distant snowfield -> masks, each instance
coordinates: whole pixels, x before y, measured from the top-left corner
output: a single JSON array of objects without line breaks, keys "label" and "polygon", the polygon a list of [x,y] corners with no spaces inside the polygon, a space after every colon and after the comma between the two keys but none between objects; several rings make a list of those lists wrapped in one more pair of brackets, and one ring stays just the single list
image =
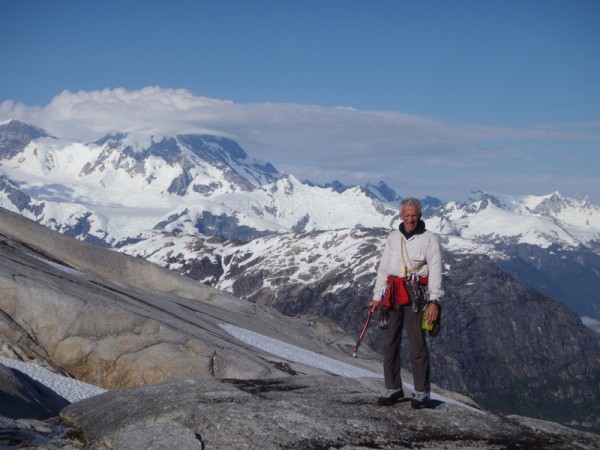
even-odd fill
[{"label": "distant snowfield", "polygon": [[[230,324],[221,323],[220,326],[238,340],[284,359],[320,369],[336,375],[347,377],[383,378],[381,375],[304,349]],[[56,374],[34,363],[27,363],[3,357],[0,357],[0,363],[7,367],[19,370],[35,380],[43,384],[67,400],[72,403],[104,393],[105,389],[71,378]],[[455,404],[480,412],[476,409],[452,399],[432,393],[432,399]],[[412,385],[404,383],[405,390],[414,390]]]}]

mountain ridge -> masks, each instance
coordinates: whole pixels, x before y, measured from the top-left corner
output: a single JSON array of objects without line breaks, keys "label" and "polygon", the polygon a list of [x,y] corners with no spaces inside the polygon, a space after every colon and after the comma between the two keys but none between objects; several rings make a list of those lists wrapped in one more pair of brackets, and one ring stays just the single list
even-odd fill
[{"label": "mountain ridge", "polygon": [[[180,135],[158,139],[152,136],[130,136],[125,133],[113,133],[91,144],[62,142],[53,137],[51,146],[44,145],[47,132],[41,138],[39,128],[18,122],[12,121],[0,127],[0,172],[14,183],[12,190],[19,189],[30,197],[37,210],[44,208],[42,200],[81,204],[87,209],[79,215],[97,216],[96,221],[106,223],[119,207],[141,210],[145,207],[156,211],[147,219],[162,224],[184,206],[209,200],[213,205],[202,204],[203,210],[215,209],[216,214],[238,215],[243,225],[255,226],[252,221],[263,222],[262,229],[277,232],[283,227],[289,230],[303,231],[361,226],[392,226],[397,214],[399,196],[383,182],[358,186],[346,186],[337,181],[322,187],[309,182],[299,182],[292,174],[282,174],[270,164],[250,158],[234,141],[221,137],[205,135]],[[480,237],[479,242],[486,242],[482,233],[478,236],[450,223],[476,217],[478,213],[489,213],[493,205],[507,214],[503,222],[531,221],[530,231],[513,227],[496,236],[544,246],[558,242],[571,246],[581,243],[598,252],[600,243],[600,208],[586,197],[565,198],[557,192],[544,196],[512,196],[474,191],[469,196],[471,202],[464,204],[453,201],[445,203],[429,197],[422,200],[431,229],[439,233],[469,238]],[[298,203],[292,194],[294,189],[302,190],[302,195],[323,200],[328,206],[319,205],[316,211],[309,211],[310,202]],[[324,208],[335,214],[345,208],[354,219],[339,216],[335,221],[315,218]],[[15,122],[20,129],[30,130],[28,136],[17,145],[10,138]],[[291,205],[284,214],[275,214],[287,206],[272,196],[278,191],[289,196],[285,201]],[[4,200],[3,206],[17,211],[24,206]],[[114,236],[109,245],[115,245],[121,237],[130,238],[135,236]],[[354,210],[353,200],[365,205],[360,211]],[[151,208],[147,206],[149,196],[152,200]],[[336,202],[341,204],[339,209],[332,206]],[[246,208],[241,215],[239,208]]]},{"label": "mountain ridge", "polygon": [[[36,127],[11,120],[0,127],[0,205],[54,229],[94,244],[126,251],[130,244],[139,244],[155,234],[213,236],[245,242],[281,233],[360,228],[392,228],[398,226],[397,204],[385,203],[386,198],[397,201],[401,198],[383,182],[362,186],[346,186],[337,181],[325,186],[299,181],[291,174],[282,174],[270,164],[252,158],[235,142],[226,138],[206,135],[146,136],[115,132],[91,144],[61,141]],[[469,194],[469,203],[446,202],[430,197],[423,199],[423,210],[428,229],[438,234],[445,249],[457,254],[473,253],[490,255],[511,274],[546,294],[569,304],[591,325],[600,329],[600,301],[594,293],[600,289],[600,208],[585,197],[566,198],[556,192],[543,196],[514,196],[474,191]],[[561,279],[563,273],[571,273],[573,280],[566,289],[552,281]],[[17,128],[20,139],[13,139]]]}]

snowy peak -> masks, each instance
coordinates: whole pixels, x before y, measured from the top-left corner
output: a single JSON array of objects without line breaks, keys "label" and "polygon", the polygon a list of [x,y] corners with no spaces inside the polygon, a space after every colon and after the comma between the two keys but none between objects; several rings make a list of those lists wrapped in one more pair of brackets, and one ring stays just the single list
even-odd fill
[{"label": "snowy peak", "polygon": [[242,195],[233,193],[220,195],[214,199],[232,210],[267,221],[293,231],[307,231],[329,229],[363,227],[389,227],[395,211],[388,209],[380,202],[369,197],[357,186],[347,189],[340,193],[331,188],[323,188],[301,182],[292,175],[287,175],[272,183],[258,188]]},{"label": "snowy peak", "polygon": [[[93,142],[85,143],[56,139],[37,127],[11,120],[0,125],[1,165],[0,205],[58,229],[69,229],[74,236],[105,240],[106,245],[134,239],[149,230],[206,234],[245,240],[286,231],[302,232],[346,228],[389,228],[397,226],[399,195],[384,182],[350,187],[336,181],[323,188],[308,182],[302,183],[292,175],[283,176],[270,164],[253,159],[235,142],[227,138],[200,134],[182,134],[160,137],[113,132]],[[479,191],[471,193],[469,204],[447,203],[428,197],[422,203],[428,229],[453,238],[452,242],[473,249],[473,243],[482,248],[523,243],[547,248],[554,244],[572,248],[582,244],[597,250],[600,246],[600,209],[586,198],[564,198],[557,192],[544,196],[509,196]]]},{"label": "snowy peak", "polygon": [[[85,197],[91,202],[103,203],[105,198],[113,198],[112,203],[119,203],[127,186],[133,191],[143,191],[147,199],[150,192],[154,195],[185,197],[209,197],[227,192],[248,191],[278,179],[280,174],[271,164],[250,158],[238,144],[226,138],[206,135],[190,135],[164,136],[156,140],[154,136],[135,136],[120,132],[113,132],[94,142],[86,144],[55,139],[50,143],[47,132],[15,120],[2,125],[0,129],[1,158],[11,162],[8,175],[15,181],[29,183],[29,187],[49,184],[84,185]],[[131,200],[121,204],[132,205]]]},{"label": "snowy peak", "polygon": [[118,148],[122,146],[124,141],[129,136],[125,133],[115,132],[106,135],[100,139],[92,143],[100,147],[104,146],[108,148]]},{"label": "snowy peak", "polygon": [[577,196],[570,198],[565,198],[560,193],[556,192],[547,196],[537,197],[530,196],[524,197],[523,203],[535,214],[543,216],[553,217],[570,225],[581,226],[591,226],[600,228],[600,208],[588,199],[590,198]]},{"label": "snowy peak", "polygon": [[568,199],[561,196],[558,192],[545,196],[509,196],[478,191],[470,194],[471,203],[465,204],[451,202],[446,205],[428,221],[428,225],[439,233],[452,235],[482,243],[521,243],[535,245],[546,248],[554,244],[573,248],[582,244],[594,246],[593,242],[600,241],[600,209],[587,199],[576,198]]},{"label": "snowy peak", "polygon": [[279,172],[269,163],[265,163],[248,157],[245,151],[235,142],[227,138],[207,135],[177,135],[177,141],[181,146],[188,149],[201,160],[224,171],[228,179],[237,182],[240,186],[244,186],[247,191],[256,187],[273,182],[280,177]]},{"label": "snowy peak", "polygon": [[158,177],[147,166],[148,160],[158,160],[159,164],[164,163],[172,168],[176,168],[180,171],[167,188],[168,193],[184,197],[190,189],[206,197],[220,189],[228,189],[219,181],[224,180],[229,182],[231,190],[250,190],[258,186],[272,182],[279,177],[279,173],[271,164],[251,159],[237,143],[225,138],[207,135],[179,135],[171,137],[164,136],[159,141],[151,137],[148,143],[144,143],[144,138],[129,136],[123,133],[112,133],[93,143],[100,148],[99,158],[84,168],[84,174],[90,174],[108,162],[116,169],[120,168],[127,169],[132,175],[143,173],[150,184]]},{"label": "snowy peak", "polygon": [[371,196],[380,200],[387,203],[397,203],[400,199],[396,192],[391,188],[384,182],[380,181],[378,184],[374,185],[369,182],[365,187],[365,191]]},{"label": "snowy peak", "polygon": [[535,197],[537,196],[530,196],[524,197],[521,201],[521,203],[530,209],[534,213],[542,215],[554,215],[561,212],[561,211],[570,207],[570,201],[566,199],[558,192],[555,192],[547,196]]},{"label": "snowy peak", "polygon": [[[479,191],[479,199],[481,208],[490,204],[519,215],[532,215],[541,217],[550,218],[560,224],[569,227],[580,227],[587,228],[591,231],[600,229],[600,208],[587,197],[576,196],[569,198],[562,196],[558,191],[550,194],[541,196],[528,195],[518,196],[484,193]],[[478,203],[474,199],[473,204]]]},{"label": "snowy peak", "polygon": [[15,120],[11,120],[6,122],[0,123],[0,160],[9,159],[21,152],[33,140],[44,137],[51,137],[50,135],[40,128]]},{"label": "snowy peak", "polygon": [[244,160],[249,157],[244,150],[235,142],[229,139],[222,137],[207,135],[178,135],[178,140],[195,153],[207,161],[216,165],[221,162],[223,163],[232,159],[237,160]]},{"label": "snowy peak", "polygon": [[481,191],[471,191],[468,197],[471,202],[468,206],[468,210],[473,213],[487,209],[489,207],[493,207],[507,209],[507,204],[502,202],[502,197],[497,194],[488,193]]},{"label": "snowy peak", "polygon": [[[390,187],[385,182],[381,181],[375,185],[368,182],[364,189],[367,195],[391,206],[392,208],[397,210],[403,197],[396,193],[396,191]],[[420,199],[421,205],[424,212],[441,207],[444,204],[438,198],[427,196],[424,198]]]},{"label": "snowy peak", "polygon": [[[336,192],[341,193],[352,187],[342,183],[338,180],[335,180],[330,183],[326,183],[326,184],[320,186],[320,187],[329,188],[335,191]],[[312,185],[315,186],[313,184],[309,183],[306,184]]]},{"label": "snowy peak", "polygon": [[[160,137],[128,134],[116,131],[90,143],[85,143],[46,138],[47,134],[31,140],[16,156],[9,157],[2,166],[5,182],[0,204],[12,210],[16,210],[41,223],[54,219],[53,229],[65,229],[67,220],[72,235],[82,238],[105,239],[108,245],[136,239],[148,230],[182,231],[248,240],[271,233],[359,227],[389,227],[395,213],[378,200],[370,197],[359,186],[349,187],[340,192],[330,188],[322,188],[299,182],[293,175],[283,176],[271,164],[250,158],[238,144],[224,137],[187,134]],[[70,213],[66,218],[61,209]]]},{"label": "snowy peak", "polygon": [[[380,201],[386,203],[394,202],[398,198],[394,190],[389,187],[386,183],[382,181],[375,185],[368,182],[362,189],[365,194],[372,198]],[[316,184],[307,179],[304,184],[314,187],[328,188],[338,193],[342,193],[350,189],[353,189],[357,187],[356,185],[348,185],[344,184],[338,180],[322,184]]]}]

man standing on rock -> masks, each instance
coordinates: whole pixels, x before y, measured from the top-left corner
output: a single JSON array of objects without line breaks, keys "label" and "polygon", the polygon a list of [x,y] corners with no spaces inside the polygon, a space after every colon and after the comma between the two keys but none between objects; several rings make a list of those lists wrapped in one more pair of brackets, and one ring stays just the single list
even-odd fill
[{"label": "man standing on rock", "polygon": [[419,200],[412,198],[406,198],[401,202],[400,215],[402,222],[397,230],[393,230],[388,235],[378,268],[373,297],[369,305],[371,311],[381,308],[379,325],[383,330],[383,347],[385,388],[393,391],[390,395],[379,398],[379,404],[387,406],[406,400],[402,387],[400,353],[403,327],[407,330],[415,391],[411,400],[411,406],[416,409],[429,407],[430,385],[430,363],[425,329],[434,325],[434,330],[429,332],[434,336],[439,330],[440,307],[439,301],[443,295],[442,282],[442,262],[440,246],[436,235],[425,229],[425,224],[421,219],[421,206]]}]

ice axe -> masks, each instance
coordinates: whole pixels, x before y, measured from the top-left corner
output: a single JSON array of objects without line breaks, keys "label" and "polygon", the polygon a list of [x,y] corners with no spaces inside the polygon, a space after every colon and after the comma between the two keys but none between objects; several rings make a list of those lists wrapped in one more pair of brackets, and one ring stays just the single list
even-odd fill
[{"label": "ice axe", "polygon": [[360,334],[357,341],[353,351],[353,357],[356,357],[357,352],[363,338],[371,320],[373,314],[373,310],[369,309],[367,318]]}]

